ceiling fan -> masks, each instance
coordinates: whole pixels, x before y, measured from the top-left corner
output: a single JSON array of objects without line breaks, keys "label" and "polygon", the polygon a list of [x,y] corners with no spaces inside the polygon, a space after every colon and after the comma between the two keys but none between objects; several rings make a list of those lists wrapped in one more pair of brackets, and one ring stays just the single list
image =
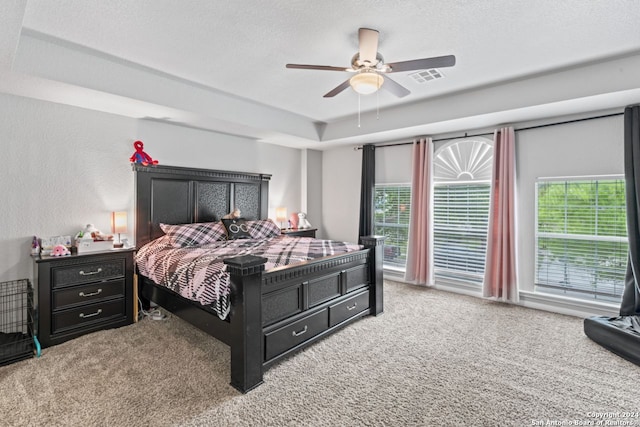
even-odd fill
[{"label": "ceiling fan", "polygon": [[389,73],[447,67],[454,66],[456,61],[455,56],[450,55],[389,63],[385,63],[381,54],[377,52],[379,35],[377,30],[366,28],[359,28],[359,50],[353,57],[351,61],[351,67],[343,67],[297,64],[286,64],[286,68],[350,72],[355,74],[351,77],[324,95],[325,98],[332,97],[340,93],[350,86],[360,94],[368,94],[376,92],[380,87],[399,97],[404,97],[411,92],[407,89],[387,76]]}]

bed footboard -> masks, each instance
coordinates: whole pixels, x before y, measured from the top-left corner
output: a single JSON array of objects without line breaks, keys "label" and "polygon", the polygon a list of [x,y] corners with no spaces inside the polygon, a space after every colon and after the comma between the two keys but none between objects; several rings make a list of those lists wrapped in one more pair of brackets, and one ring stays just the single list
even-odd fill
[{"label": "bed footboard", "polygon": [[231,278],[232,294],[230,319],[231,353],[231,385],[245,394],[262,383],[264,370],[277,360],[303,348],[366,315],[380,315],[383,311],[383,279],[382,274],[383,236],[364,236],[359,241],[365,246],[365,250],[308,262],[293,267],[264,271],[265,258],[248,255],[224,260]]},{"label": "bed footboard", "polygon": [[377,316],[383,313],[383,272],[384,236],[362,236],[359,243],[370,250],[369,260],[370,294],[370,306],[372,310],[372,315]]},{"label": "bed footboard", "polygon": [[262,358],[263,350],[262,328],[261,277],[267,259],[251,255],[247,255],[224,260],[231,278],[231,302],[232,310],[230,314],[231,348],[231,385],[240,391],[245,393],[261,384],[263,376]]}]

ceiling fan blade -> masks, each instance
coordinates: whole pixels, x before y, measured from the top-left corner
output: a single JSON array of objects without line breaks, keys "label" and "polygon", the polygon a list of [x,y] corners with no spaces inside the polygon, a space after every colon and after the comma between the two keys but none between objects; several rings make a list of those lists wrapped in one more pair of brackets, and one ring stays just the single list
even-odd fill
[{"label": "ceiling fan blade", "polygon": [[359,28],[359,58],[360,62],[368,61],[370,65],[375,65],[376,63],[379,36],[379,32],[376,30],[365,28]]},{"label": "ceiling fan blade", "polygon": [[449,55],[445,56],[435,57],[413,60],[385,64],[391,69],[387,73],[417,70],[421,70],[435,68],[450,67],[455,65],[456,59],[454,55]]},{"label": "ceiling fan blade", "polygon": [[349,87],[350,87],[350,79],[348,79],[342,83],[338,86],[323,96],[324,98],[333,97],[340,93]]},{"label": "ceiling fan blade", "polygon": [[350,68],[343,67],[325,66],[315,65],[293,64],[286,64],[286,68],[301,69],[319,70],[334,71],[349,71],[352,69]]},{"label": "ceiling fan blade", "polygon": [[394,95],[401,98],[410,94],[410,91],[404,87],[387,76],[384,76],[384,82],[382,88],[388,91]]}]

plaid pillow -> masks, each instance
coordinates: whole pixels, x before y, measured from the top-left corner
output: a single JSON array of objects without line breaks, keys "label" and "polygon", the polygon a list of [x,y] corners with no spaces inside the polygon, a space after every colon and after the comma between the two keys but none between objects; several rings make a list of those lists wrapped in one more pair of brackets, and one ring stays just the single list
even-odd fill
[{"label": "plaid pillow", "polygon": [[273,237],[277,236],[281,234],[281,230],[271,219],[261,220],[249,221],[249,233],[252,239],[261,239]]},{"label": "plaid pillow", "polygon": [[199,245],[227,239],[226,238],[226,232],[224,227],[221,222],[200,223],[173,225],[160,223],[161,228],[169,238],[173,246],[177,247],[181,247]]}]

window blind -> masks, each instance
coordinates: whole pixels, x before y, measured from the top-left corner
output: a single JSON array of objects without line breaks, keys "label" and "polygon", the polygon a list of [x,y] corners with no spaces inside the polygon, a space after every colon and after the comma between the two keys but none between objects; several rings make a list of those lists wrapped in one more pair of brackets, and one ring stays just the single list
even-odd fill
[{"label": "window blind", "polygon": [[389,267],[401,269],[405,269],[406,261],[410,216],[411,188],[409,184],[395,185],[384,185],[380,184],[375,186],[375,233],[386,237],[384,244],[384,252],[383,263],[385,267]]},{"label": "window blind", "polygon": [[624,180],[619,177],[615,178],[598,177],[591,179],[539,179],[537,183],[536,258],[535,280],[538,287],[558,292],[569,293],[575,297],[592,299],[601,296],[620,298],[622,294],[628,254],[628,243],[626,225],[625,189]]},{"label": "window blind", "polygon": [[459,279],[482,284],[486,252],[489,207],[490,199],[490,184],[478,182],[476,183],[437,183],[434,187],[434,272],[436,278],[450,278]]}]

